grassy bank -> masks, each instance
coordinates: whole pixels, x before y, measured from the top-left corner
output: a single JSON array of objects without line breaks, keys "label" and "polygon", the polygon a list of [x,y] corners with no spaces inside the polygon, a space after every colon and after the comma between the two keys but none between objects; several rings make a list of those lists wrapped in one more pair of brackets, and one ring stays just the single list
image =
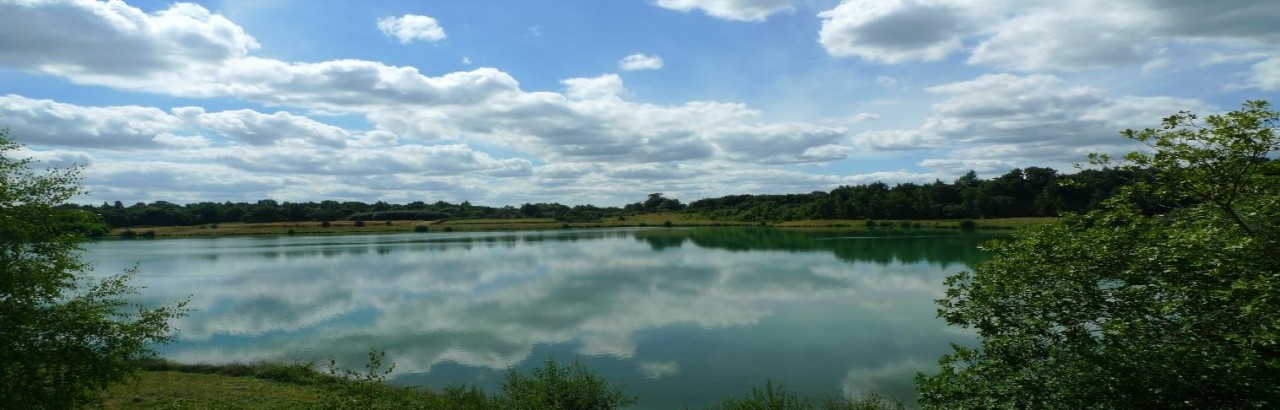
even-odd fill
[{"label": "grassy bank", "polygon": [[116,228],[108,236],[125,238],[234,236],[255,235],[310,235],[372,233],[490,231],[622,227],[642,227],[739,226],[768,226],[797,229],[834,229],[851,230],[873,228],[926,229],[1011,229],[1016,227],[1049,222],[1058,219],[1053,217],[1033,218],[1012,218],[969,220],[929,220],[921,221],[899,220],[810,220],[769,223],[726,221],[708,219],[696,214],[678,213],[663,213],[611,218],[595,222],[561,222],[548,218],[471,219],[431,221],[415,220],[393,221],[367,221],[362,224],[354,221],[258,223],[230,223],[206,225]]},{"label": "grassy bank", "polygon": [[101,409],[302,409],[319,407],[322,387],[269,381],[250,376],[236,376],[168,371],[145,371],[139,373],[137,378],[127,383],[113,386],[105,392]]},{"label": "grassy bank", "polygon": [[[485,392],[474,388],[448,387],[434,391],[410,386],[396,386],[383,383],[384,377],[390,374],[390,368],[384,369],[379,356],[371,353],[371,366],[363,372],[341,369],[322,370],[312,364],[263,362],[250,364],[211,365],[179,364],[162,360],[148,361],[136,378],[126,383],[112,386],[103,393],[103,403],[94,409],[353,409],[614,409],[642,402],[643,398],[626,393],[579,364],[561,365],[551,359],[528,375],[509,371],[500,392]],[[801,397],[784,389],[782,385],[767,381],[763,386],[750,389],[739,397],[726,398],[711,409],[771,409],[786,410],[797,409],[871,410],[902,409],[903,404],[873,395],[857,398],[830,396],[815,398]]]},{"label": "grassy bank", "polygon": [[331,367],[323,368],[312,363],[292,363],[264,362],[218,365],[176,363],[164,360],[148,360],[141,365],[143,369],[134,380],[110,387],[103,394],[102,409],[417,409],[478,409],[503,408],[496,399],[474,389],[448,388],[434,392],[415,387],[384,384],[383,379],[390,374],[391,366],[382,364],[381,356],[370,353],[370,367],[364,372]]}]

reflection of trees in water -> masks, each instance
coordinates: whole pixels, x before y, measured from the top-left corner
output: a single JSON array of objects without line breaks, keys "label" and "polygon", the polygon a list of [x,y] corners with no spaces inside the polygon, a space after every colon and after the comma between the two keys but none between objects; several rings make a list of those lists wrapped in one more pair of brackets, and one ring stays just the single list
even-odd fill
[{"label": "reflection of trees in water", "polygon": [[[632,231],[622,230],[584,230],[578,231],[548,232],[544,231],[524,232],[490,232],[451,234],[417,234],[400,238],[389,239],[374,236],[377,240],[332,240],[286,244],[269,248],[265,250],[252,250],[254,255],[270,259],[282,257],[289,258],[299,258],[321,256],[328,258],[355,255],[363,255],[372,252],[383,255],[404,251],[416,252],[458,249],[469,250],[473,247],[489,248],[497,246],[512,248],[521,243],[537,243],[549,241],[562,242],[576,242],[580,241],[630,237]],[[188,258],[216,261],[219,256],[234,253],[224,249],[206,249],[201,252],[188,254]],[[350,236],[342,238],[360,238]]]},{"label": "reflection of trees in water", "polygon": [[704,248],[744,251],[830,252],[845,262],[871,262],[885,265],[896,262],[909,264],[920,263],[938,264],[946,267],[952,264],[972,264],[986,259],[988,255],[976,246],[984,241],[1008,236],[1004,235],[950,231],[805,231],[770,228],[706,228],[702,229],[661,229],[636,231],[635,238],[646,242],[656,251],[680,247],[687,241]]},{"label": "reflection of trees in water", "polygon": [[[374,243],[319,242],[294,249],[277,249],[256,253],[271,258],[282,256],[294,258],[312,256],[337,257],[348,255],[361,255],[373,251],[380,255],[404,251],[417,252],[501,246],[511,248],[523,243],[560,242],[573,242],[616,238],[632,238],[647,243],[653,251],[677,249],[688,243],[704,248],[737,251],[830,252],[845,262],[870,262],[885,265],[892,263],[929,263],[947,267],[953,264],[969,265],[984,260],[989,256],[977,247],[981,242],[992,239],[1007,238],[1008,234],[976,233],[944,230],[818,231],[734,227],[722,228],[614,230],[544,231],[532,232],[443,234],[427,234]],[[190,256],[216,260],[216,253]]]}]

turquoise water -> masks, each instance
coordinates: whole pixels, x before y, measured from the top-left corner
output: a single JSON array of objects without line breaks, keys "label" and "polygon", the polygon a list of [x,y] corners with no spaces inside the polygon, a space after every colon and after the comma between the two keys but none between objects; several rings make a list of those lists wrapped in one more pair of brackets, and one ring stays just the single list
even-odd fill
[{"label": "turquoise water", "polygon": [[993,236],[952,231],[846,232],[739,228],[685,229],[657,228],[478,233],[417,233],[374,235],[289,237],[243,237],[95,242],[85,249],[98,274],[117,273],[135,265],[141,268],[133,283],[143,286],[147,304],[190,297],[191,314],[177,321],[179,342],[158,348],[163,356],[179,361],[216,363],[262,360],[327,360],[331,355],[344,365],[361,369],[369,348],[384,349],[396,366],[393,382],[430,385],[473,384],[495,390],[507,368],[528,369],[551,357],[567,362],[576,358],[605,377],[642,396],[640,408],[702,407],[772,380],[804,394],[877,392],[912,400],[914,373],[933,369],[950,342],[969,342],[973,337],[936,319],[934,300],[942,296],[942,278],[988,256],[976,246]]}]

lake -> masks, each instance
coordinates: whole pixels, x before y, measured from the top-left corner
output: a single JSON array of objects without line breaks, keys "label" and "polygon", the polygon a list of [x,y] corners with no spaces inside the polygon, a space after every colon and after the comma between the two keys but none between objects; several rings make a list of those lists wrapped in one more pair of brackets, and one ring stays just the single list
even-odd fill
[{"label": "lake", "polygon": [[952,342],[971,343],[974,336],[937,320],[934,300],[943,296],[943,278],[989,256],[977,246],[994,235],[953,231],[798,231],[764,228],[626,229],[276,237],[237,237],[152,240],[106,240],[86,245],[85,257],[100,275],[117,273],[136,265],[141,269],[132,282],[144,287],[145,304],[190,298],[190,315],[178,320],[179,342],[158,348],[162,356],[181,362],[219,363],[261,360],[327,360],[331,356],[350,368],[363,368],[369,348],[384,349],[395,366],[394,382],[420,385],[473,384],[495,391],[508,367],[526,371],[551,357],[566,363],[576,358],[599,374],[641,396],[640,408],[699,408],[772,380],[802,394],[877,392],[912,400],[914,373],[936,369],[935,361]]}]

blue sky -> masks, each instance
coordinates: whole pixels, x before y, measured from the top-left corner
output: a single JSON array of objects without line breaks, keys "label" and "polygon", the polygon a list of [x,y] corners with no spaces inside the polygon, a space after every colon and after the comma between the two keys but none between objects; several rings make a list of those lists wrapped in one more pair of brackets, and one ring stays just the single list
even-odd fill
[{"label": "blue sky", "polygon": [[0,0],[0,121],[31,155],[50,165],[82,164],[88,190],[80,202],[309,200],[464,201],[492,205],[549,202],[620,205],[657,191],[686,200],[730,194],[806,192],[868,182],[948,181],[971,169],[989,178],[1015,167],[1050,166],[1067,172],[1090,152],[1120,153],[1134,149],[1117,131],[1157,125],[1160,118],[1180,110],[1208,113],[1229,110],[1249,99],[1276,100],[1280,71],[1280,6],[1268,1],[1060,0],[793,0],[441,1],[231,0],[178,3],[160,1]]}]

